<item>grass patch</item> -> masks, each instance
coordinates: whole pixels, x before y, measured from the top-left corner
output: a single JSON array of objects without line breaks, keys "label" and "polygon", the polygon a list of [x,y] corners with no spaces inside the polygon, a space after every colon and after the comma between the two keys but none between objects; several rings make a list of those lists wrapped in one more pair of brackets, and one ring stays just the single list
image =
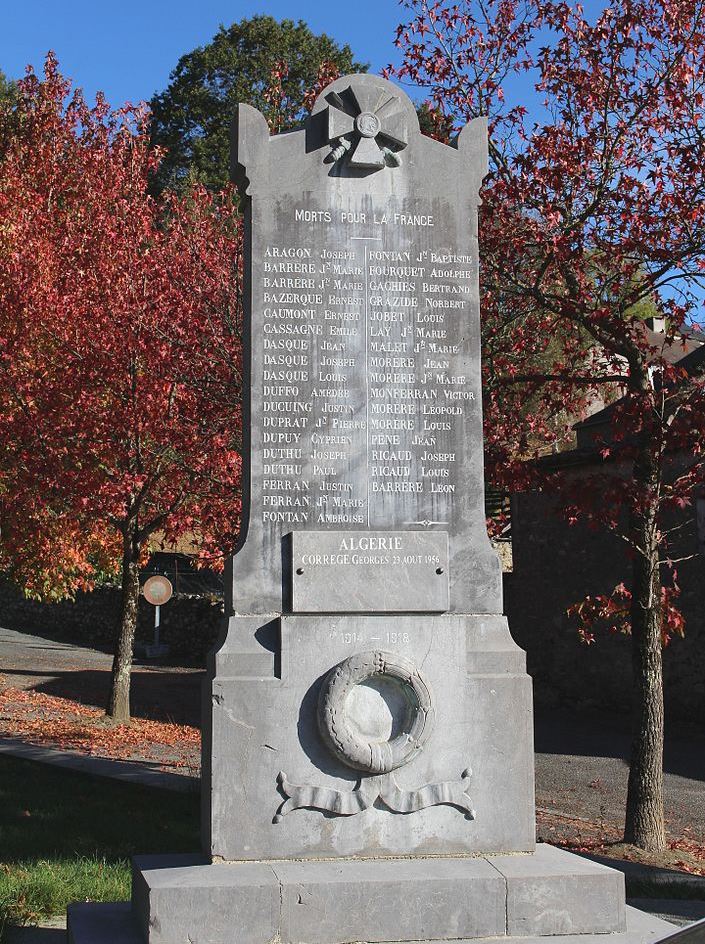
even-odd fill
[{"label": "grass patch", "polygon": [[34,924],[47,916],[64,913],[67,903],[78,900],[127,900],[130,894],[130,874],[125,861],[109,862],[103,859],[89,858],[64,859],[58,857],[51,859],[27,860],[0,866],[0,941],[5,926]]},{"label": "grass patch", "polygon": [[199,851],[199,802],[196,793],[183,794],[95,777],[33,762],[0,756],[0,938],[5,924],[27,924],[64,912],[68,903],[79,900],[114,901],[130,898],[130,856],[143,853]]}]

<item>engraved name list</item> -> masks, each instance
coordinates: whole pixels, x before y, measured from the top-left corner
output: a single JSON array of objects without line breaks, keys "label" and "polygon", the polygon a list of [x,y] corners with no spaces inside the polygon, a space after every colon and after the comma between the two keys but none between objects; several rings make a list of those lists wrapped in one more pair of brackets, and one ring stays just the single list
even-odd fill
[{"label": "engraved name list", "polygon": [[384,213],[368,207],[369,198],[359,197],[354,207],[323,210],[291,205],[277,212],[277,240],[262,247],[259,278],[255,286],[262,312],[262,521],[281,531],[286,526],[383,528],[398,525],[447,525],[451,511],[463,418],[477,407],[475,390],[471,386],[466,313],[477,277],[472,256],[444,244],[446,228],[436,224],[453,210],[406,199],[399,210],[388,199]]}]

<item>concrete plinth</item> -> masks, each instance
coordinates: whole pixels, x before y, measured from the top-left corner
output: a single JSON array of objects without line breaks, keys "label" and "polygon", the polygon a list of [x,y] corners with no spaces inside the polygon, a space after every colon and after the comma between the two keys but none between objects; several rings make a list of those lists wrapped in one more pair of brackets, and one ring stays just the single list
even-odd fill
[{"label": "concrete plinth", "polygon": [[[69,907],[68,918],[68,944],[144,944],[144,939],[138,931],[129,903],[77,903]],[[626,930],[609,934],[559,935],[551,937],[550,944],[654,944],[665,939],[677,930],[673,925],[630,907],[626,907]],[[453,944],[498,944],[496,936],[470,939],[456,939]],[[507,938],[514,944],[546,944],[546,938],[532,936]],[[235,928],[227,940],[232,944],[240,940]],[[202,936],[195,939],[200,943],[210,942],[211,938]],[[174,940],[181,942],[187,939],[182,935]],[[426,942],[408,942],[408,944],[426,944]]]},{"label": "concrete plinth", "polygon": [[669,925],[627,921],[622,873],[546,845],[539,845],[535,853],[510,856],[308,861],[272,861],[265,863],[196,864],[193,857],[151,857],[135,860],[132,910],[129,921],[123,916],[115,927],[116,938],[96,931],[109,913],[105,906],[73,907],[69,917],[70,944],[95,944],[99,942],[155,944],[264,944],[273,940],[286,944],[341,944],[354,941],[374,942],[473,940],[502,937],[514,941],[551,937],[590,944],[595,935],[609,935],[609,941],[645,943],[665,934]]}]

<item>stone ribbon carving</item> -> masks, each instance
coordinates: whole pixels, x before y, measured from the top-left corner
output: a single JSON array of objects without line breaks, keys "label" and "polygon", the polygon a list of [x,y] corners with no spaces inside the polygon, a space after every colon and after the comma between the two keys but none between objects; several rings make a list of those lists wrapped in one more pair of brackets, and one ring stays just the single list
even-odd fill
[{"label": "stone ribbon carving", "polygon": [[404,106],[398,96],[389,94],[387,90],[372,87],[368,84],[352,84],[343,96],[333,91],[329,97],[330,105],[328,109],[328,139],[333,149],[325,160],[334,163],[348,154],[347,165],[353,168],[378,170],[386,166],[398,166],[402,163],[398,152],[408,144],[407,119]]},{"label": "stone ribbon carving", "polygon": [[468,790],[471,773],[467,768],[459,781],[448,781],[430,784],[414,790],[405,790],[399,787],[392,773],[360,780],[356,788],[347,793],[334,789],[309,785],[293,785],[282,770],[278,776],[278,784],[286,799],[281,805],[274,819],[275,824],[281,822],[284,815],[297,809],[312,808],[342,816],[351,816],[369,808],[379,799],[392,812],[408,814],[437,805],[451,805],[463,810],[467,819],[475,819],[475,813]]}]

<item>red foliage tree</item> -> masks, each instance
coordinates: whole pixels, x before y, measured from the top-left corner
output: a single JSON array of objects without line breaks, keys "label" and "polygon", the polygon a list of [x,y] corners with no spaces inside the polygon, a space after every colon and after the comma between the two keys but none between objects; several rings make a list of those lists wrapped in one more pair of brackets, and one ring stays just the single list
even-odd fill
[{"label": "red foliage tree", "polygon": [[229,194],[211,195],[198,187],[183,197],[150,198],[147,186],[161,156],[148,146],[145,111],[131,107],[112,112],[100,97],[92,109],[58,72],[56,60],[49,55],[42,81],[30,71],[19,84],[15,103],[0,114],[0,503],[3,562],[32,594],[59,597],[93,585],[97,569],[122,569],[122,604],[108,712],[114,719],[129,720],[129,687],[139,588],[138,568],[151,536],[158,532],[171,542],[188,533],[214,563],[232,545],[239,522],[241,353],[237,256],[239,229],[235,204]]},{"label": "red foliage tree", "polygon": [[[572,512],[623,536],[631,556],[631,580],[614,595],[580,609],[587,623],[627,610],[633,650],[635,718],[624,839],[648,849],[665,848],[662,784],[663,720],[662,642],[682,626],[673,610],[672,511],[687,507],[703,477],[705,418],[702,362],[675,368],[643,328],[643,305],[654,305],[667,317],[667,344],[676,344],[697,304],[705,268],[705,128],[704,104],[705,8],[701,2],[617,0],[590,22],[579,5],[539,0],[490,0],[486,3],[411,0],[409,22],[398,29],[404,62],[396,73],[426,88],[437,127],[455,126],[483,112],[490,117],[491,170],[484,189],[481,225],[488,467],[495,482],[521,488],[532,471],[524,460],[542,442],[556,442],[565,413],[578,413],[586,401],[609,389],[619,399],[602,452],[605,466],[572,497]],[[535,93],[517,99],[521,79],[533,75]]]},{"label": "red foliage tree", "polygon": [[340,69],[334,61],[323,60],[318,68],[315,82],[306,92],[301,103],[288,97],[285,90],[285,85],[290,74],[290,65],[284,60],[277,60],[271,71],[268,85],[262,94],[268,107],[265,114],[271,134],[278,134],[287,128],[295,125],[302,108],[305,113],[310,113],[319,95],[327,86],[340,77]]}]

